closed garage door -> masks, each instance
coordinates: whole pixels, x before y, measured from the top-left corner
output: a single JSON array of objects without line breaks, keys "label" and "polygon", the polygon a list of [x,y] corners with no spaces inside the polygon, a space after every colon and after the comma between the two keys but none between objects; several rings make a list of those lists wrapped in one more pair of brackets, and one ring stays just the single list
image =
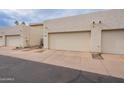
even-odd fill
[{"label": "closed garage door", "polygon": [[84,51],[89,52],[90,50],[90,32],[70,32],[68,33],[53,33],[49,34],[49,47],[50,49],[65,50],[80,51]]},{"label": "closed garage door", "polygon": [[21,43],[20,40],[20,36],[18,35],[9,35],[7,36],[6,37],[6,46],[12,46],[19,47]]},{"label": "closed garage door", "polygon": [[102,31],[102,52],[107,53],[122,54],[124,54],[124,30],[115,30],[113,31]]},{"label": "closed garage door", "polygon": [[3,39],[1,35],[0,38],[0,46],[3,46],[4,42],[3,44]]}]

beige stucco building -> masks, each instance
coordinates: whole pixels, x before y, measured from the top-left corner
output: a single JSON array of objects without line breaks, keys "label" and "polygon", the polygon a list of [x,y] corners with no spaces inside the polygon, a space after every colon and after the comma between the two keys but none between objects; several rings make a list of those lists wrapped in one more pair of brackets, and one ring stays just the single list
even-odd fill
[{"label": "beige stucco building", "polygon": [[44,48],[54,49],[61,50],[81,51],[87,52],[98,53],[107,53],[120,54],[124,54],[124,10],[122,9],[120,10],[106,10],[98,12],[88,14],[84,14],[76,16],[71,16],[57,19],[49,20],[48,20],[44,22],[44,37],[43,35],[44,41]]},{"label": "beige stucco building", "polygon": [[[32,24],[28,26],[24,25],[19,25],[11,27],[5,28],[0,28],[0,46],[6,46],[21,47],[27,47],[36,46],[40,45],[40,41],[42,37],[43,39],[42,34],[42,30],[43,24],[36,24],[35,23],[35,27],[34,24]],[[40,25],[40,29],[39,26],[39,25]]]},{"label": "beige stucco building", "polygon": [[43,21],[45,22],[42,24],[30,24],[29,26],[23,25],[19,25],[11,27],[5,28],[0,28],[0,46],[6,46],[25,47],[37,46],[41,45],[41,41],[43,38],[43,42],[44,48],[46,48],[60,50],[64,50],[79,51],[97,53],[105,53],[120,54],[124,54],[124,9],[119,9],[121,10],[106,10],[98,12],[91,13],[89,14],[85,14],[74,16],[72,16],[61,18]]}]

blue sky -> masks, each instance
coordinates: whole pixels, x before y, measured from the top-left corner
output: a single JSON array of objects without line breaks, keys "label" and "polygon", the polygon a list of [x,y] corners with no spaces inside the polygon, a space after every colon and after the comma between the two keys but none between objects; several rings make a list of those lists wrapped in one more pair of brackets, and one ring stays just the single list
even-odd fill
[{"label": "blue sky", "polygon": [[97,11],[101,11],[102,10],[94,9],[24,9],[26,10],[22,9],[24,10],[20,9],[21,10],[17,9],[18,10],[14,9],[10,10],[2,9],[0,11],[0,27],[10,26],[14,25],[15,20],[18,20],[20,22],[25,21],[27,24],[32,23],[40,23],[44,21],[45,20],[58,18],[63,17],[76,15],[89,13]]}]

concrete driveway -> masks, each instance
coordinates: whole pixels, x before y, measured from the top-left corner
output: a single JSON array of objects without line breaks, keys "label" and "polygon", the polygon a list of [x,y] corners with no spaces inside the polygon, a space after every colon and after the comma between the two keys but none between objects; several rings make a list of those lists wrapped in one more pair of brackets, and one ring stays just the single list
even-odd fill
[{"label": "concrete driveway", "polygon": [[1,83],[2,82],[124,82],[124,56],[122,55],[118,55],[104,54],[101,56],[105,59],[96,59],[92,58],[91,54],[89,53],[78,52],[66,51],[47,50],[41,49],[24,49],[16,50],[11,48],[7,48],[3,47],[4,48],[0,48],[0,56],[1,54],[0,61],[0,75],[3,77],[8,75],[13,76],[12,80],[7,80],[9,81],[3,80],[5,78],[1,78]]},{"label": "concrete driveway", "polygon": [[93,83],[98,82],[96,83],[109,82],[124,82],[124,80],[119,78],[116,78],[108,76],[98,74],[85,71],[72,69],[70,68],[63,67],[41,63],[32,61],[24,60],[17,58],[10,57],[6,56],[0,56],[0,82],[15,83],[67,83],[65,82],[72,83]]},{"label": "concrete driveway", "polygon": [[77,70],[61,67],[56,66],[52,65],[30,61],[20,59],[11,57],[4,56],[0,56],[0,82],[25,82],[23,83],[30,82],[28,83],[35,82],[69,82],[74,79],[78,76],[80,72]]}]

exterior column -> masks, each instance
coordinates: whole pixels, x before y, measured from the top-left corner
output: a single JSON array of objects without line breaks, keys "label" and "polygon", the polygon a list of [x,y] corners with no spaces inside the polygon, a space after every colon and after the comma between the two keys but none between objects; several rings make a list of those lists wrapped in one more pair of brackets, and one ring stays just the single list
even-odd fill
[{"label": "exterior column", "polygon": [[43,30],[43,44],[44,48],[48,48],[48,35],[47,28],[44,27]]},{"label": "exterior column", "polygon": [[94,23],[92,28],[91,31],[91,52],[94,53],[101,53],[101,37],[102,31],[101,24],[100,23],[96,24]]},{"label": "exterior column", "polygon": [[27,29],[26,31],[26,26],[24,25],[19,25],[18,28],[19,26],[20,36],[21,44],[20,45],[22,46],[19,46],[23,48],[27,46],[26,43],[26,36],[27,34],[26,33]]}]

